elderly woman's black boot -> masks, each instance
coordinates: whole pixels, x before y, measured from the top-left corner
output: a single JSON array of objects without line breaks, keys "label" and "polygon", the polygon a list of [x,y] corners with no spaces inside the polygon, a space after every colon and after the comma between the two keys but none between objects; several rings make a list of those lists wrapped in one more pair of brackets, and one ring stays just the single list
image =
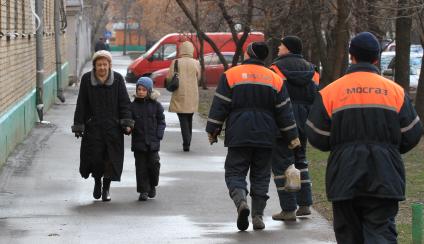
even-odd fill
[{"label": "elderly woman's black boot", "polygon": [[102,201],[110,201],[111,199],[109,191],[110,187],[111,180],[106,178],[103,178],[103,182],[102,197]]},{"label": "elderly woman's black boot", "polygon": [[96,199],[99,199],[101,196],[101,189],[102,185],[101,183],[101,179],[100,177],[96,177],[95,179],[94,177],[95,181],[93,193],[93,197]]}]

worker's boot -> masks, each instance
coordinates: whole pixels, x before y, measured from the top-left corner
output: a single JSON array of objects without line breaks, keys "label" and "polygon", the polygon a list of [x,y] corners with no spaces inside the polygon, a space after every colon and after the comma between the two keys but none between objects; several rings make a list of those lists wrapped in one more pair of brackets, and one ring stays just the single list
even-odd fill
[{"label": "worker's boot", "polygon": [[296,212],[296,216],[302,216],[311,215],[311,213],[310,206],[299,206],[298,210]]},{"label": "worker's boot", "polygon": [[101,181],[101,177],[97,177],[93,179],[95,179],[94,189],[93,192],[93,196],[95,199],[99,199],[101,196],[101,189],[102,185]]},{"label": "worker's boot", "polygon": [[102,197],[102,201],[110,201],[111,199],[109,191],[110,189],[111,180],[106,178],[103,178],[103,182]]},{"label": "worker's boot", "polygon": [[294,211],[281,211],[280,213],[274,214],[273,213],[272,218],[273,220],[288,221],[296,221],[296,212]]},{"label": "worker's boot", "polygon": [[266,199],[262,198],[254,197],[252,199],[252,219],[253,229],[256,230],[261,230],[265,228],[265,225],[263,221],[263,216],[264,210],[266,206]]},{"label": "worker's boot", "polygon": [[237,218],[237,226],[239,230],[243,231],[247,229],[249,225],[249,222],[248,217],[250,213],[250,211],[246,198],[246,192],[244,189],[236,188],[230,192],[230,195],[234,202],[237,208],[238,217]]}]

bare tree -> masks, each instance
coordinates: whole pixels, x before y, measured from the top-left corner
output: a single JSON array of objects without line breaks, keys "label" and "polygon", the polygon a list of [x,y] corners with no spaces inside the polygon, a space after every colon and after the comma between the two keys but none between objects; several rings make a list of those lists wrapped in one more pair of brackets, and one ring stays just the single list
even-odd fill
[{"label": "bare tree", "polygon": [[409,76],[410,70],[409,66],[410,52],[410,40],[412,20],[411,16],[408,15],[409,11],[408,12],[409,4],[409,0],[398,0],[398,17],[396,21],[396,40],[403,40],[396,43],[395,76],[395,81],[401,85],[405,90],[407,92],[409,92]]},{"label": "bare tree", "polygon": [[[90,20],[90,25],[92,26],[91,41],[93,45],[99,36],[102,36],[104,31],[105,31],[105,27],[108,21],[108,18],[106,14],[105,14],[108,10],[110,6],[110,0],[86,0],[85,5],[89,6],[88,11],[87,13],[86,13]],[[94,47],[94,45],[91,46]]]},{"label": "bare tree", "polygon": [[[234,16],[230,15],[227,7],[224,1],[221,0],[217,3],[227,24],[232,34],[233,42],[234,40],[236,47],[236,51],[232,63],[237,64],[238,60],[241,55],[243,46],[245,42],[250,31],[250,25],[252,21],[253,7],[253,0],[247,0],[247,10],[245,13],[240,10],[245,8],[241,7],[237,12],[242,12],[242,16],[240,18],[243,31],[242,35],[240,37],[235,27],[236,22],[234,20]],[[175,0],[180,7],[193,26],[200,37],[209,43],[209,44],[217,55],[220,61],[223,65],[225,70],[228,69],[228,64],[219,49],[216,45],[204,32],[199,24],[195,19],[187,6],[183,0]],[[236,6],[234,2],[232,6]]]},{"label": "bare tree", "polygon": [[[423,121],[424,115],[424,81],[423,83],[424,77],[424,55],[421,60],[421,68],[417,90],[415,102],[416,111],[421,119],[421,121]],[[419,28],[420,39],[422,47],[424,47],[424,11],[421,9],[420,13],[417,16],[417,25]]]}]

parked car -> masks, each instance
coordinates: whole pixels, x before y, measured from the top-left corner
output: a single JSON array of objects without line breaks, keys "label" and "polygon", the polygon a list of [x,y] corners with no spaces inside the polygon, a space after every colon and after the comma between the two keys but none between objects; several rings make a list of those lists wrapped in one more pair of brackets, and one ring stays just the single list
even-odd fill
[{"label": "parked car", "polygon": [[[423,52],[411,52],[410,55],[410,87],[415,90],[418,85],[421,68],[421,63],[423,55]],[[397,54],[393,51],[388,51],[386,52],[382,52],[381,57],[381,62],[380,62],[383,75],[388,78],[393,80],[394,78],[394,62],[395,54]]]},{"label": "parked car", "polygon": [[[204,54],[205,68],[205,77],[207,86],[216,86],[222,73],[224,72],[224,67],[215,53]],[[152,79],[155,87],[162,88],[165,86],[165,79],[167,76],[170,68],[165,68],[156,71],[151,74]],[[223,56],[230,66],[235,52],[222,52]]]},{"label": "parked car", "polygon": [[[135,60],[129,65],[125,79],[128,82],[134,83],[142,76],[149,76],[155,71],[168,67],[172,61],[177,56],[178,46],[185,41],[190,41],[195,45],[194,58],[198,58],[197,50],[198,50],[200,44],[195,33],[189,34],[173,33],[165,36],[157,42],[145,53],[140,57]],[[231,32],[217,32],[215,33],[205,33],[216,45],[221,52],[235,52],[236,48]],[[247,47],[251,42],[258,41],[264,41],[264,34],[260,32],[250,32],[243,46],[243,51],[245,51]],[[204,45],[204,52],[205,54],[214,52],[211,46],[205,40]],[[239,37],[243,34],[239,33]]]},{"label": "parked car", "polygon": [[[410,51],[411,53],[416,52],[416,53],[423,52],[423,48],[421,44],[411,44],[410,47]],[[391,43],[384,47],[383,53],[384,52],[389,52],[396,51],[396,42],[391,42]]]}]

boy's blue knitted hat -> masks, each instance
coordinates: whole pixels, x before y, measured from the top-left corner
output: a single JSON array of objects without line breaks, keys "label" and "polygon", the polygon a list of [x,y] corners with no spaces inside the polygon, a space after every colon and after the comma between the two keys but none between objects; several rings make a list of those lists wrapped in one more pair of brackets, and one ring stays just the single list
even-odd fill
[{"label": "boy's blue knitted hat", "polygon": [[147,89],[149,93],[152,92],[153,86],[153,82],[151,78],[143,76],[144,77],[140,77],[137,82],[136,85],[137,86],[141,85]]}]

